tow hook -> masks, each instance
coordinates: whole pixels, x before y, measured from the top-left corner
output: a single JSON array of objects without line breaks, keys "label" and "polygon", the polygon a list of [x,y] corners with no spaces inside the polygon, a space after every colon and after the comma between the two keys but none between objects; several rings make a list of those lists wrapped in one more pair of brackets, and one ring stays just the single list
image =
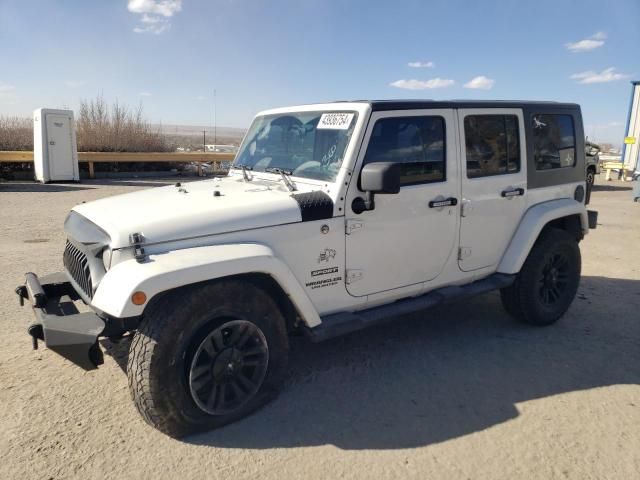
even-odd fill
[{"label": "tow hook", "polygon": [[27,290],[25,285],[20,285],[22,286],[18,286],[15,290],[15,293],[18,295],[19,299],[20,306],[23,307],[25,298],[27,298],[28,295]]},{"label": "tow hook", "polygon": [[28,332],[32,339],[33,350],[38,350],[38,340],[44,340],[44,332],[42,324],[33,324],[28,327]]}]

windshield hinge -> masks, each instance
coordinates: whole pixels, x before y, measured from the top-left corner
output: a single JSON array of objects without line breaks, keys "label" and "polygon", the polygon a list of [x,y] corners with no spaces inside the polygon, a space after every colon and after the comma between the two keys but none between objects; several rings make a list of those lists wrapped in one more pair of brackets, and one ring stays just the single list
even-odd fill
[{"label": "windshield hinge", "polygon": [[362,221],[358,220],[348,219],[346,220],[345,233],[348,235],[352,234],[354,231],[363,228],[364,225]]}]

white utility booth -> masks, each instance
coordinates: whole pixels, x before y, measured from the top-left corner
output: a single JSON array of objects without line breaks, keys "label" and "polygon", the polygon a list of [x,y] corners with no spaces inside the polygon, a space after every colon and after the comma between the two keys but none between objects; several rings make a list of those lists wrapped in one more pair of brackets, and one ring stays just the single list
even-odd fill
[{"label": "white utility booth", "polygon": [[73,111],[41,108],[34,111],[34,162],[35,180],[45,183],[56,181],[79,181],[79,171],[75,129]]}]

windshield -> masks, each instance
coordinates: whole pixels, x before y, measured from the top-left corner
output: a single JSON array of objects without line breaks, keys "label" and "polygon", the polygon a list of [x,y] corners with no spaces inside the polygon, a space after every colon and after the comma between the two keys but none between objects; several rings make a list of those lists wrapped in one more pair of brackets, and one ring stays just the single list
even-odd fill
[{"label": "windshield", "polygon": [[357,112],[289,112],[278,114],[260,116],[255,119],[234,162],[234,166],[260,171],[270,170],[276,168],[296,176],[325,181],[334,181],[343,160],[344,154],[354,129],[357,117]]}]

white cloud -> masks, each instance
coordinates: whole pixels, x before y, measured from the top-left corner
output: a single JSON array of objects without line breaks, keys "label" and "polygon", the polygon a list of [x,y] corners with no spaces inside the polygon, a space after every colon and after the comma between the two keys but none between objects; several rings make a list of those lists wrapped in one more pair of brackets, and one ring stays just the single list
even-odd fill
[{"label": "white cloud", "polygon": [[421,80],[411,79],[407,80],[403,79],[392,82],[390,85],[394,87],[399,88],[411,90],[416,90],[431,89],[448,87],[454,85],[454,80],[448,79],[435,78],[425,81]]},{"label": "white cloud", "polygon": [[151,93],[147,91],[141,91],[139,95],[144,97],[148,97],[152,96],[152,93]]},{"label": "white cloud", "polygon": [[206,97],[201,95],[199,96],[198,97],[197,95],[196,100],[202,101],[206,99]]},{"label": "white cloud", "polygon": [[132,30],[136,33],[147,33],[160,34],[166,31],[170,28],[170,18],[182,9],[182,0],[129,0],[127,8],[130,12],[141,15],[140,20],[141,24]]},{"label": "white cloud", "polygon": [[16,88],[15,86],[0,81],[0,102],[4,105],[15,105],[18,98],[15,92]]},{"label": "white cloud", "polygon": [[565,44],[565,46],[569,51],[576,52],[583,52],[592,50],[600,47],[604,44],[607,37],[606,33],[600,31],[586,39],[581,40],[576,42],[570,42]]},{"label": "white cloud", "polygon": [[435,67],[435,63],[431,61],[427,62],[423,62],[417,61],[415,62],[410,62],[409,61],[408,66],[412,68],[431,68]]},{"label": "white cloud", "polygon": [[495,80],[482,75],[475,77],[464,85],[465,88],[472,89],[477,89],[490,90],[495,85]]},{"label": "white cloud", "polygon": [[601,72],[587,71],[574,74],[569,78],[576,80],[581,84],[585,84],[604,83],[621,80],[630,77],[628,75],[616,72],[614,67],[610,67]]},{"label": "white cloud", "polygon": [[133,13],[138,13],[158,15],[166,17],[170,17],[181,10],[182,6],[182,0],[129,0],[127,9]]},{"label": "white cloud", "polygon": [[0,93],[4,93],[11,92],[15,90],[15,86],[9,84],[3,83],[5,82],[0,82]]},{"label": "white cloud", "polygon": [[160,34],[164,32],[170,28],[169,22],[165,20],[161,22],[140,27],[134,27],[133,31],[136,33],[147,33]]},{"label": "white cloud", "polygon": [[85,82],[80,80],[69,80],[64,82],[65,85],[70,88],[79,88],[85,85]]}]

